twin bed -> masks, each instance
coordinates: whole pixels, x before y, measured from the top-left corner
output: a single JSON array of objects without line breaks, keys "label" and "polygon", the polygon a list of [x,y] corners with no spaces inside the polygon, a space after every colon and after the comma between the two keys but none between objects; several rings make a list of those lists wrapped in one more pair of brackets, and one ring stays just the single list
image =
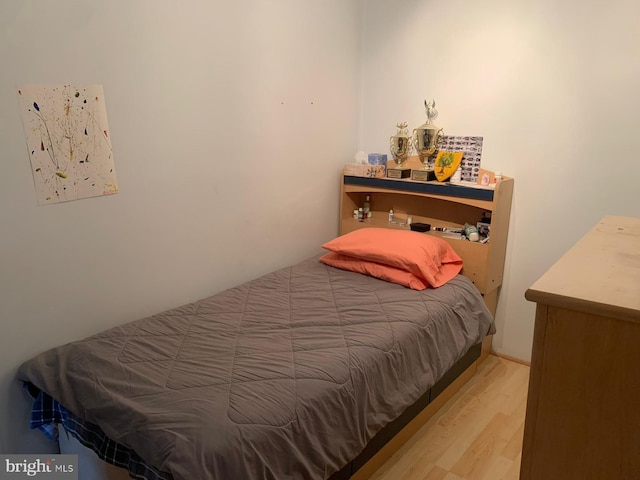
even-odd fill
[{"label": "twin bed", "polygon": [[[196,302],[114,328],[88,338],[44,352],[21,366],[17,376],[34,399],[32,426],[45,430],[53,437],[69,434],[105,461],[127,470],[133,479],[347,479],[356,473],[384,443],[480,356],[482,341],[494,331],[492,316],[479,290],[467,276],[449,272],[443,286],[418,290],[383,279],[327,265],[320,255]],[[395,231],[400,234],[447,249],[447,243],[431,235]],[[455,261],[435,261],[440,270]]]}]

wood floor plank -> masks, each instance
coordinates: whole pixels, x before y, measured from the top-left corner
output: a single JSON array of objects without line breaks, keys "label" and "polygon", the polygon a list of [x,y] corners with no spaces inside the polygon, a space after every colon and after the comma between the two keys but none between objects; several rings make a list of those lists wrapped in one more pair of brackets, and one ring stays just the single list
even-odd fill
[{"label": "wood floor plank", "polygon": [[435,465],[426,473],[427,474],[420,479],[423,480],[444,480],[444,479],[448,473],[447,471]]},{"label": "wood floor plank", "polygon": [[[520,471],[521,459],[522,455],[520,451],[520,453],[517,457],[513,462],[513,463],[509,469],[502,477],[495,480],[519,480],[520,476]],[[495,479],[486,479],[489,480],[493,480]]]},{"label": "wood floor plank", "polygon": [[507,444],[507,440],[501,437],[500,433],[508,422],[508,417],[500,412],[493,416],[487,425],[474,440],[451,470],[455,474],[462,478],[469,479],[481,479],[489,468],[491,464],[500,454]]},{"label": "wood floor plank", "polygon": [[528,366],[491,355],[479,365],[477,372],[461,390],[451,398],[439,412],[431,419],[370,478],[377,480],[517,480],[519,475],[529,370]]},{"label": "wood floor plank", "polygon": [[444,478],[443,480],[464,480],[454,474],[453,474],[449,472]]},{"label": "wood floor plank", "polygon": [[508,459],[501,455],[500,456],[496,457],[484,475],[484,479],[490,479],[495,480],[503,478],[507,473],[512,466],[515,461]]},{"label": "wood floor plank", "polygon": [[513,461],[521,454],[523,442],[524,426],[524,418],[522,418],[518,429],[512,436],[502,453],[504,457]]}]

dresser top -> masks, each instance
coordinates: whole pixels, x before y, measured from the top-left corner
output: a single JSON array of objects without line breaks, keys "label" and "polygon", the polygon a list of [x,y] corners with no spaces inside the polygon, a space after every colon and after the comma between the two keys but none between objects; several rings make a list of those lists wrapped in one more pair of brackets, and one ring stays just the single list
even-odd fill
[{"label": "dresser top", "polygon": [[627,217],[606,216],[597,224],[562,257],[525,293],[525,297],[530,301],[602,315],[640,321],[640,219]]}]

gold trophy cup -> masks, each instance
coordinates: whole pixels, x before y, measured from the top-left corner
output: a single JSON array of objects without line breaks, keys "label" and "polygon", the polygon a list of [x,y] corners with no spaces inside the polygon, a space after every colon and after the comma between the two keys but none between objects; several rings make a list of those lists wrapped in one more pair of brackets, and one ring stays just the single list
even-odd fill
[{"label": "gold trophy cup", "polygon": [[408,178],[410,175],[411,169],[402,167],[403,164],[411,154],[412,148],[412,140],[410,135],[408,134],[407,123],[403,122],[396,125],[398,131],[395,135],[390,137],[390,152],[396,164],[396,167],[390,168],[387,169],[387,177],[392,178]]},{"label": "gold trophy cup", "polygon": [[413,130],[413,141],[420,160],[423,164],[422,169],[412,170],[411,175],[412,180],[423,181],[431,181],[436,180],[433,164],[434,160],[432,155],[436,152],[438,144],[442,138],[443,133],[443,129],[433,124],[433,120],[437,117],[438,113],[435,107],[435,100],[429,103],[425,100],[424,104],[427,116],[427,122]]}]

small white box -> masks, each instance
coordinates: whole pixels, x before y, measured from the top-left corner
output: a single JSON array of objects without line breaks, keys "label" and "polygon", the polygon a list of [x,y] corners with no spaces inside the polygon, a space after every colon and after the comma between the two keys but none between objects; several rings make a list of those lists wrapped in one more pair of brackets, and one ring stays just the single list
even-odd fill
[{"label": "small white box", "polygon": [[344,169],[344,175],[353,176],[373,178],[384,178],[386,173],[386,166],[382,165],[359,164],[357,163],[346,163]]}]

